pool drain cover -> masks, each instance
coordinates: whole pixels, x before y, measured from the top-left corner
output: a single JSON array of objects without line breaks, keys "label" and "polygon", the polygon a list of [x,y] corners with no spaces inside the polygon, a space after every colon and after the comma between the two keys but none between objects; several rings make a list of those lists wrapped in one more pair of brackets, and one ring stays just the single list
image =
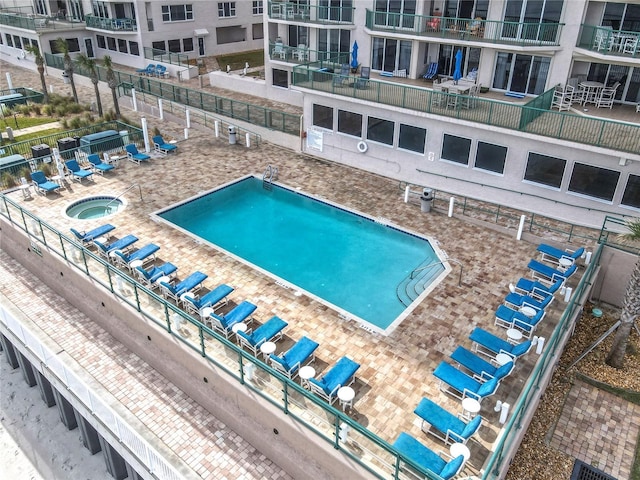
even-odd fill
[{"label": "pool drain cover", "polygon": [[576,459],[573,470],[570,480],[616,480],[615,478],[607,474],[596,468],[581,461]]}]

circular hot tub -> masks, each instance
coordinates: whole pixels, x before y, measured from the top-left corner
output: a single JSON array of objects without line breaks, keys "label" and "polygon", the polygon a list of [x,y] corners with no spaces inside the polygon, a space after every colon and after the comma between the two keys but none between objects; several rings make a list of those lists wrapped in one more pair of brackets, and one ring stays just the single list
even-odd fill
[{"label": "circular hot tub", "polygon": [[124,201],[113,196],[104,195],[106,196],[93,196],[74,202],[66,208],[65,213],[68,217],[76,219],[95,219],[110,216],[124,209],[126,205]]}]

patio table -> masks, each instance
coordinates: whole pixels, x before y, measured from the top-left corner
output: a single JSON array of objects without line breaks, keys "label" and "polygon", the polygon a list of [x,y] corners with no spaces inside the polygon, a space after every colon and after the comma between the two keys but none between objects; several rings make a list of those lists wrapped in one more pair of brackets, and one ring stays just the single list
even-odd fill
[{"label": "patio table", "polygon": [[581,103],[584,105],[590,103],[597,104],[600,91],[605,87],[604,83],[595,81],[585,81],[580,83],[580,85],[584,90],[583,102]]}]

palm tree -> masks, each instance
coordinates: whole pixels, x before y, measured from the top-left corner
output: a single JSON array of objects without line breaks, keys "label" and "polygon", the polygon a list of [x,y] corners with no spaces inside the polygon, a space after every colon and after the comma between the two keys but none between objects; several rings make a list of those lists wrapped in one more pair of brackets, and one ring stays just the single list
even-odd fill
[{"label": "palm tree", "polygon": [[55,47],[57,51],[63,53],[64,67],[64,71],[68,78],[70,82],[73,97],[75,102],[79,103],[73,75],[74,71],[73,66],[73,62],[70,56],[68,43],[64,38],[58,37],[55,41]]},{"label": "palm tree", "polygon": [[99,89],[98,85],[99,81],[97,66],[96,61],[88,57],[84,53],[80,53],[76,58],[76,64],[89,72],[89,76],[93,84],[96,97],[97,106],[98,114],[101,118],[103,115],[103,111]]},{"label": "palm tree", "polygon": [[[629,335],[635,323],[636,318],[640,315],[640,256],[636,263],[627,286],[623,303],[623,307],[620,317],[620,323],[615,334],[612,347],[607,356],[606,360],[606,364],[618,369],[622,368],[627,347]],[[627,222],[628,232],[622,236],[625,241],[635,241],[640,240],[640,219],[635,219]]]},{"label": "palm tree", "polygon": [[47,88],[44,74],[45,70],[44,65],[44,59],[41,54],[38,47],[35,45],[30,44],[30,45],[25,44],[24,49],[29,53],[33,55],[40,77],[43,94],[43,102],[48,104],[49,100]]},{"label": "palm tree", "polygon": [[116,91],[117,85],[116,77],[112,67],[113,67],[112,60],[108,54],[103,57],[102,65],[107,69],[106,76],[108,85],[112,92],[112,96],[115,110],[116,118],[120,118],[120,112],[117,95]]}]

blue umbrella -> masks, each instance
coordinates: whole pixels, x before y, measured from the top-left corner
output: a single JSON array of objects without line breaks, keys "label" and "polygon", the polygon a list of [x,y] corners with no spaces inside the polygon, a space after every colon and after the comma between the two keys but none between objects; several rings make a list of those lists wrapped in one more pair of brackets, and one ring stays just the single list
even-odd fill
[{"label": "blue umbrella", "polygon": [[455,69],[453,75],[453,79],[456,84],[461,77],[462,79],[462,74],[461,70],[462,66],[462,56],[463,56],[462,52],[459,48],[455,55]]},{"label": "blue umbrella", "polygon": [[350,63],[351,68],[356,69],[358,66],[358,61],[357,57],[358,51],[358,45],[356,41],[354,41],[353,47],[351,52],[352,58],[351,65]]}]

